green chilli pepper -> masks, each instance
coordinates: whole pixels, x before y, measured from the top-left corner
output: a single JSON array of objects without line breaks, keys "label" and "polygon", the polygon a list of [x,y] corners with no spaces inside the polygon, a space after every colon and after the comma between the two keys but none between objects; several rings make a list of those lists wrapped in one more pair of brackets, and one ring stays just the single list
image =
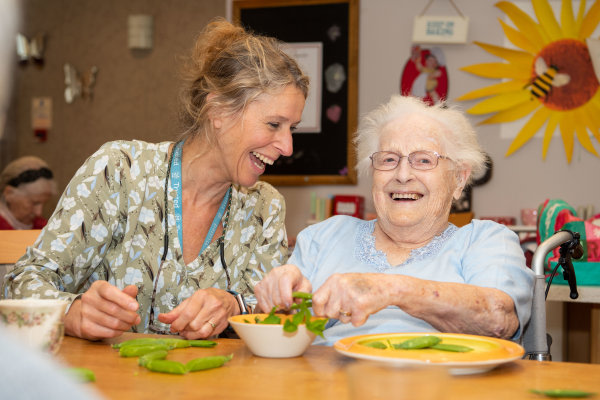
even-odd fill
[{"label": "green chilli pepper", "polygon": [[119,349],[119,355],[122,357],[137,357],[142,356],[148,353],[154,352],[160,350],[170,350],[170,347],[166,344],[157,343],[150,345],[130,345],[124,346]]},{"label": "green chilli pepper", "polygon": [[373,342],[361,343],[365,346],[378,349],[387,349],[388,347],[385,343],[377,341]]},{"label": "green chilli pepper", "polygon": [[199,340],[188,340],[189,344],[190,342],[191,347],[196,347],[211,348],[216,346],[217,342],[209,340],[203,340],[197,339]]},{"label": "green chilli pepper", "polygon": [[68,368],[66,369],[67,373],[74,377],[78,380],[82,382],[93,382],[96,380],[95,375],[93,371],[87,368],[77,367],[71,367],[73,368]]},{"label": "green chilli pepper", "polygon": [[596,394],[592,392],[587,392],[578,390],[564,389],[537,390],[531,389],[529,392],[542,395],[553,398],[581,398],[590,397]]},{"label": "green chilli pepper", "polygon": [[146,363],[145,367],[153,372],[157,372],[173,374],[187,374],[188,370],[185,365],[180,362],[167,360],[155,359],[157,360],[151,360]]},{"label": "green chilli pepper", "polygon": [[233,358],[233,354],[226,356],[212,356],[194,359],[190,361],[185,365],[188,371],[192,372],[220,367]]},{"label": "green chilli pepper", "polygon": [[430,347],[438,344],[441,340],[439,337],[431,335],[425,335],[427,336],[422,336],[407,340],[399,344],[395,344],[393,348],[400,349],[410,350],[415,349],[422,349]]},{"label": "green chilli pepper", "polygon": [[431,348],[434,349],[452,352],[466,352],[473,351],[473,348],[466,346],[450,344],[438,343],[439,344],[432,345]]},{"label": "green chilli pepper", "polygon": [[169,351],[165,350],[158,350],[148,353],[147,353],[139,357],[138,362],[139,366],[146,366],[147,363],[152,360],[158,360],[165,359]]}]

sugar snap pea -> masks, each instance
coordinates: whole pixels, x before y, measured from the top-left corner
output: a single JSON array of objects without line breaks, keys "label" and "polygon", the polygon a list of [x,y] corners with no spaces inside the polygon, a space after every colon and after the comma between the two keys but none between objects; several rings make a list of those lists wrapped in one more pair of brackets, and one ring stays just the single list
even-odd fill
[{"label": "sugar snap pea", "polygon": [[308,300],[312,299],[312,295],[311,293],[301,292],[293,292],[292,295],[293,298],[307,299]]},{"label": "sugar snap pea", "polygon": [[173,374],[187,374],[188,370],[185,365],[178,361],[164,360],[156,359],[158,360],[151,360],[146,363],[145,367],[150,370],[154,372],[168,373]]},{"label": "sugar snap pea", "polygon": [[139,357],[138,362],[139,366],[146,366],[147,363],[152,360],[161,359],[165,359],[169,351],[165,350],[158,350],[148,353],[147,353]]},{"label": "sugar snap pea", "polygon": [[221,355],[217,356],[211,356],[199,358],[194,359],[190,361],[185,365],[188,371],[192,372],[220,367],[233,358],[233,354],[225,356]]},{"label": "sugar snap pea", "polygon": [[204,340],[198,339],[196,340],[188,340],[189,344],[190,342],[191,347],[196,347],[211,348],[216,346],[217,342],[209,340]]},{"label": "sugar snap pea", "polygon": [[466,352],[473,351],[473,348],[467,346],[451,344],[437,343],[439,344],[432,345],[431,348],[434,349],[453,352]]},{"label": "sugar snap pea", "polygon": [[398,344],[394,344],[394,348],[399,349],[411,350],[412,349],[422,349],[430,347],[438,344],[441,340],[439,337],[431,335],[425,335],[427,336],[422,336],[407,340]]},{"label": "sugar snap pea", "polygon": [[157,343],[149,345],[132,345],[124,346],[119,349],[119,355],[122,357],[138,357],[143,355],[149,353],[160,350],[170,350],[170,346],[166,344],[162,343]]},{"label": "sugar snap pea", "polygon": [[156,339],[156,343],[160,344],[160,343],[168,345],[171,349],[178,348],[186,348],[191,346],[191,345],[188,340],[181,339],[175,338],[159,338],[161,339]]},{"label": "sugar snap pea", "polygon": [[305,300],[303,303],[295,303],[290,306],[290,309],[292,310],[299,309],[303,309],[301,308],[305,307],[309,308],[312,307],[312,301]]},{"label": "sugar snap pea", "polygon": [[112,345],[113,348],[118,349],[124,346],[135,345],[146,345],[155,344],[157,340],[161,340],[160,339],[154,338],[137,338],[135,339],[128,340],[120,343],[116,343]]},{"label": "sugar snap pea", "polygon": [[371,342],[361,343],[365,346],[374,348],[379,349],[387,349],[388,347],[385,343],[378,341],[374,341],[376,342]]},{"label": "sugar snap pea", "polygon": [[531,389],[530,392],[542,395],[553,398],[584,398],[593,396],[596,393],[577,390],[567,389],[561,389],[539,390]]},{"label": "sugar snap pea", "polygon": [[74,377],[78,380],[82,382],[94,382],[96,379],[95,375],[93,371],[87,368],[77,367],[71,367],[73,368],[68,368],[66,369],[67,373]]}]

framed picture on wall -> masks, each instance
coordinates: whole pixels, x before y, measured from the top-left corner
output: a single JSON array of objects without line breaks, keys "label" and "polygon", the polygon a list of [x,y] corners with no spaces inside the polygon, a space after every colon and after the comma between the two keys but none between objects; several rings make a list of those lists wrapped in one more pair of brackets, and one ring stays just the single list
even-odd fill
[{"label": "framed picture on wall", "polygon": [[284,50],[296,59],[305,73],[310,79],[310,89],[299,129],[293,135],[294,153],[289,157],[280,157],[273,166],[269,166],[261,179],[276,185],[356,184],[356,158],[351,138],[357,126],[358,24],[359,0],[233,0],[233,19],[248,30],[257,34],[272,36],[284,42]]}]

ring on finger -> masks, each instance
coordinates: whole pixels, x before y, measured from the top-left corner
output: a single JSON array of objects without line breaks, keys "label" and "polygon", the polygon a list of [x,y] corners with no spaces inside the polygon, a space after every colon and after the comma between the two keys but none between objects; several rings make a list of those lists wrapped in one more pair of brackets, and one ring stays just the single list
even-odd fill
[{"label": "ring on finger", "polygon": [[349,317],[353,314],[351,312],[342,310],[341,308],[339,311],[339,313],[340,315],[345,317]]},{"label": "ring on finger", "polygon": [[212,320],[207,320],[209,321],[205,322],[211,326],[213,330],[215,329],[216,325]]}]

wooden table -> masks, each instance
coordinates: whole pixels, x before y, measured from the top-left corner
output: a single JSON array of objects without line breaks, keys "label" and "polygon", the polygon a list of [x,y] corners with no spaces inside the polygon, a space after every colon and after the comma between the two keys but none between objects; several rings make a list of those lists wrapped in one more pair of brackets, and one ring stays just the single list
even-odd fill
[{"label": "wooden table", "polygon": [[[116,341],[92,342],[66,336],[57,357],[70,366],[91,368],[95,373],[97,381],[90,384],[108,399],[271,399],[275,400],[312,399],[349,399],[348,380],[346,371],[351,364],[361,362],[339,354],[331,347],[311,346],[302,357],[283,359],[270,359],[253,356],[242,341],[234,339],[218,339],[218,345],[211,349],[196,348],[176,349],[169,352],[168,359],[184,361],[203,356],[234,353],[234,358],[223,367],[189,374],[183,376],[153,373],[137,365],[137,358],[121,358],[109,344]],[[570,388],[600,393],[600,365],[588,364],[518,360],[481,374],[450,377],[444,392],[446,400],[463,399],[544,399],[540,396],[529,393],[529,389]],[[145,335],[129,333],[119,338],[117,342]]]}]

